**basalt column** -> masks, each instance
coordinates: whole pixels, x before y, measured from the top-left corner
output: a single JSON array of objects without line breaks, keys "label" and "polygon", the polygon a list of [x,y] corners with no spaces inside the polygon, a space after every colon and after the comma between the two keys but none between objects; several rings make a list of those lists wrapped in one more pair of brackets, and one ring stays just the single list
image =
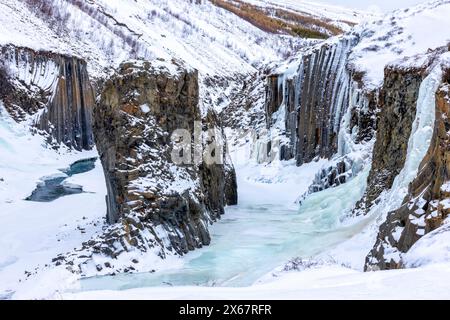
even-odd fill
[{"label": "basalt column", "polygon": [[32,118],[31,122],[35,128],[47,133],[51,144],[57,146],[62,143],[71,148],[79,150],[92,148],[93,144],[92,123],[92,111],[95,103],[94,92],[90,82],[85,61],[79,58],[43,51],[36,51],[28,48],[9,46],[0,47],[1,64],[0,69],[0,80],[1,84],[0,97],[7,110],[16,121],[21,121]]},{"label": "basalt column", "polygon": [[[198,74],[195,70],[186,70],[176,63],[158,63],[154,65],[149,61],[123,62],[117,73],[105,82],[98,105],[94,112],[95,124],[94,128],[96,143],[102,162],[108,189],[107,202],[108,209],[107,216],[110,223],[120,222],[126,235],[120,236],[113,232],[110,237],[122,239],[124,249],[129,245],[143,249],[168,236],[170,247],[182,254],[211,242],[207,225],[219,218],[224,212],[224,205],[236,203],[236,187],[234,170],[226,155],[226,149],[221,149],[223,163],[174,163],[172,156],[173,144],[171,137],[175,130],[183,129],[193,136],[184,137],[194,145],[196,129],[201,131],[200,143],[206,144],[218,137],[207,136],[208,129],[216,129],[217,135],[222,133],[219,120],[213,111],[209,111],[206,117],[202,118],[199,105]],[[191,160],[195,152],[183,150],[182,155],[186,156],[185,152],[189,152]]]}]

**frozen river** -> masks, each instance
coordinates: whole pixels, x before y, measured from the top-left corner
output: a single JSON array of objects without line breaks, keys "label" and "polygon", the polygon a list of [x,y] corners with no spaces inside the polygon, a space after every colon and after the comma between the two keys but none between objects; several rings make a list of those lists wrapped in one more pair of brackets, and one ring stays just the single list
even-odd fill
[{"label": "frozen river", "polygon": [[[153,273],[126,274],[86,279],[81,281],[81,290],[113,289],[118,290],[154,286],[174,286],[191,285],[214,286],[248,286],[270,271],[294,257],[311,257],[351,237],[361,229],[363,225],[342,226],[340,218],[361,196],[364,190],[367,171],[362,173],[350,182],[339,187],[310,195],[300,207],[294,203],[297,196],[304,192],[319,164],[315,163],[299,168],[286,167],[275,173],[254,172],[259,168],[237,168],[240,202],[238,206],[228,207],[222,219],[211,227],[212,237],[211,244],[184,256],[182,267]],[[258,176],[261,181],[248,178]],[[280,182],[273,179],[277,174]],[[285,171],[295,171],[295,175]]]}]

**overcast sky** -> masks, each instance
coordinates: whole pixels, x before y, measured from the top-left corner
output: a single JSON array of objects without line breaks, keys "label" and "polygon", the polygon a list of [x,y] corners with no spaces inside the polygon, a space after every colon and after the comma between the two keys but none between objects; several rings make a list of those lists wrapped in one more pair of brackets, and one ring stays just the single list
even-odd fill
[{"label": "overcast sky", "polygon": [[418,0],[320,0],[317,2],[324,2],[333,4],[340,5],[352,8],[364,9],[377,7],[383,11],[388,11],[400,8],[408,7],[416,4],[430,1]]}]

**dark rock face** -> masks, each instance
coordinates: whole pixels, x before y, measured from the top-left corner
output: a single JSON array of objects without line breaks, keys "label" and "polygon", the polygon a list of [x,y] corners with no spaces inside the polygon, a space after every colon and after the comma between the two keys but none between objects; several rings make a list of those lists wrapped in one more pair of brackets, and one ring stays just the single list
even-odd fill
[{"label": "dark rock face", "polygon": [[272,124],[272,115],[278,110],[281,105],[283,101],[283,84],[280,78],[280,75],[276,74],[272,74],[267,76],[266,83],[266,101],[265,108],[267,127],[270,127]]},{"label": "dark rock face", "polygon": [[[310,52],[303,55],[296,71],[281,75],[271,75],[267,77],[265,110],[268,128],[273,128],[275,124],[279,127],[280,116],[284,122],[284,126],[281,130],[285,135],[287,139],[282,139],[279,152],[282,160],[296,159],[297,166],[309,162],[320,157],[331,159],[329,166],[318,172],[312,184],[302,198],[310,194],[345,183],[360,171],[364,166],[362,162],[368,162],[370,157],[362,159],[352,159],[358,155],[346,156],[347,152],[355,147],[361,149],[365,145],[370,145],[375,133],[378,108],[378,91],[370,91],[363,86],[362,79],[363,75],[355,71],[353,66],[348,64],[348,57],[351,53],[352,48],[358,43],[358,38],[354,36],[345,36],[335,43],[322,45]],[[266,149],[271,149],[269,144]],[[364,152],[370,153],[368,149]]]},{"label": "dark rock face", "polygon": [[[108,192],[107,199],[108,210],[107,215],[109,223],[119,222],[104,239],[115,239],[123,243],[122,248],[116,250],[115,255],[132,247],[137,247],[143,250],[163,241],[161,231],[170,239],[170,246],[178,253],[184,253],[210,243],[210,237],[207,227],[208,223],[215,221],[224,213],[224,205],[237,203],[235,172],[227,157],[227,149],[213,151],[221,152],[222,164],[207,163],[175,165],[171,159],[172,146],[171,135],[177,129],[186,129],[191,135],[193,146],[196,142],[206,146],[223,133],[217,115],[211,111],[202,119],[199,107],[198,76],[196,71],[186,71],[176,64],[168,67],[176,69],[176,75],[169,73],[165,66],[156,68],[146,61],[122,63],[118,72],[105,82],[98,105],[94,112],[95,123],[94,128],[96,142],[104,169]],[[194,135],[197,130],[204,138],[197,142]],[[219,128],[214,134],[206,129]],[[149,232],[153,237],[145,236]],[[194,151],[190,156],[195,157]]]},{"label": "dark rock face", "polygon": [[382,191],[391,188],[393,181],[403,168],[405,162],[409,137],[416,112],[416,106],[419,89],[423,78],[423,70],[419,69],[410,69],[406,70],[387,68],[385,71],[385,77],[384,84],[379,96],[379,104],[378,108],[383,111],[378,114],[376,140],[374,147],[371,170],[369,174],[367,190],[364,199],[359,203],[359,207],[364,207],[369,208],[374,200],[378,198]]},{"label": "dark rock face", "polygon": [[[267,77],[265,113],[266,111],[267,127],[271,127],[276,119],[273,117],[279,117],[278,112],[284,112],[285,131],[290,143],[281,146],[281,159],[286,160],[295,158],[298,165],[312,161],[316,157],[331,158],[338,150],[338,135],[343,118],[350,105],[352,113],[350,128],[358,126],[358,135],[356,143],[371,140],[374,131],[375,105],[374,95],[357,90],[358,84],[347,64],[347,60],[352,48],[357,42],[357,38],[351,37],[344,37],[338,43],[331,45],[326,44],[303,56],[297,71],[291,75],[271,75]],[[365,108],[362,108],[363,102],[367,104]]]},{"label": "dark rock face", "polygon": [[94,92],[90,83],[87,71],[86,62],[80,59],[53,53],[11,46],[0,47],[0,58],[2,62],[0,99],[4,102],[6,108],[16,121],[21,121],[30,116],[34,116],[33,121],[36,129],[46,131],[50,136],[49,142],[58,144],[63,143],[70,147],[78,150],[91,149],[93,145],[92,122],[92,110],[95,103]]},{"label": "dark rock face", "polygon": [[424,235],[440,227],[450,212],[450,207],[447,202],[450,197],[450,152],[450,139],[448,132],[450,125],[449,119],[450,115],[450,77],[447,78],[436,93],[435,125],[432,140],[427,153],[420,166],[418,175],[409,186],[408,194],[400,208],[388,214],[387,220],[380,226],[379,233],[374,247],[366,258],[365,270],[393,269],[402,267],[402,262],[387,258],[386,251],[398,251],[402,253],[406,252]]},{"label": "dark rock face", "polygon": [[85,62],[75,58],[65,58],[60,60],[60,76],[58,80],[58,84],[53,98],[36,123],[37,128],[48,132],[59,143],[63,143],[78,150],[87,149],[91,149],[94,144],[92,128],[92,110],[95,104],[95,96],[89,80]]}]

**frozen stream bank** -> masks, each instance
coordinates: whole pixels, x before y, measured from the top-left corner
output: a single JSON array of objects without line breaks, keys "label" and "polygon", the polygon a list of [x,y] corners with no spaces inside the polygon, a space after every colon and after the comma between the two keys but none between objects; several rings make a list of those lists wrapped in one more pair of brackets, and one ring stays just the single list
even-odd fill
[{"label": "frozen stream bank", "polygon": [[65,183],[67,178],[71,176],[88,172],[94,169],[97,158],[89,158],[76,161],[75,163],[71,164],[69,168],[64,170],[59,174],[49,177],[44,177],[30,196],[25,199],[29,201],[44,202],[50,202],[67,195],[78,194],[83,192],[83,187],[75,184]]}]

